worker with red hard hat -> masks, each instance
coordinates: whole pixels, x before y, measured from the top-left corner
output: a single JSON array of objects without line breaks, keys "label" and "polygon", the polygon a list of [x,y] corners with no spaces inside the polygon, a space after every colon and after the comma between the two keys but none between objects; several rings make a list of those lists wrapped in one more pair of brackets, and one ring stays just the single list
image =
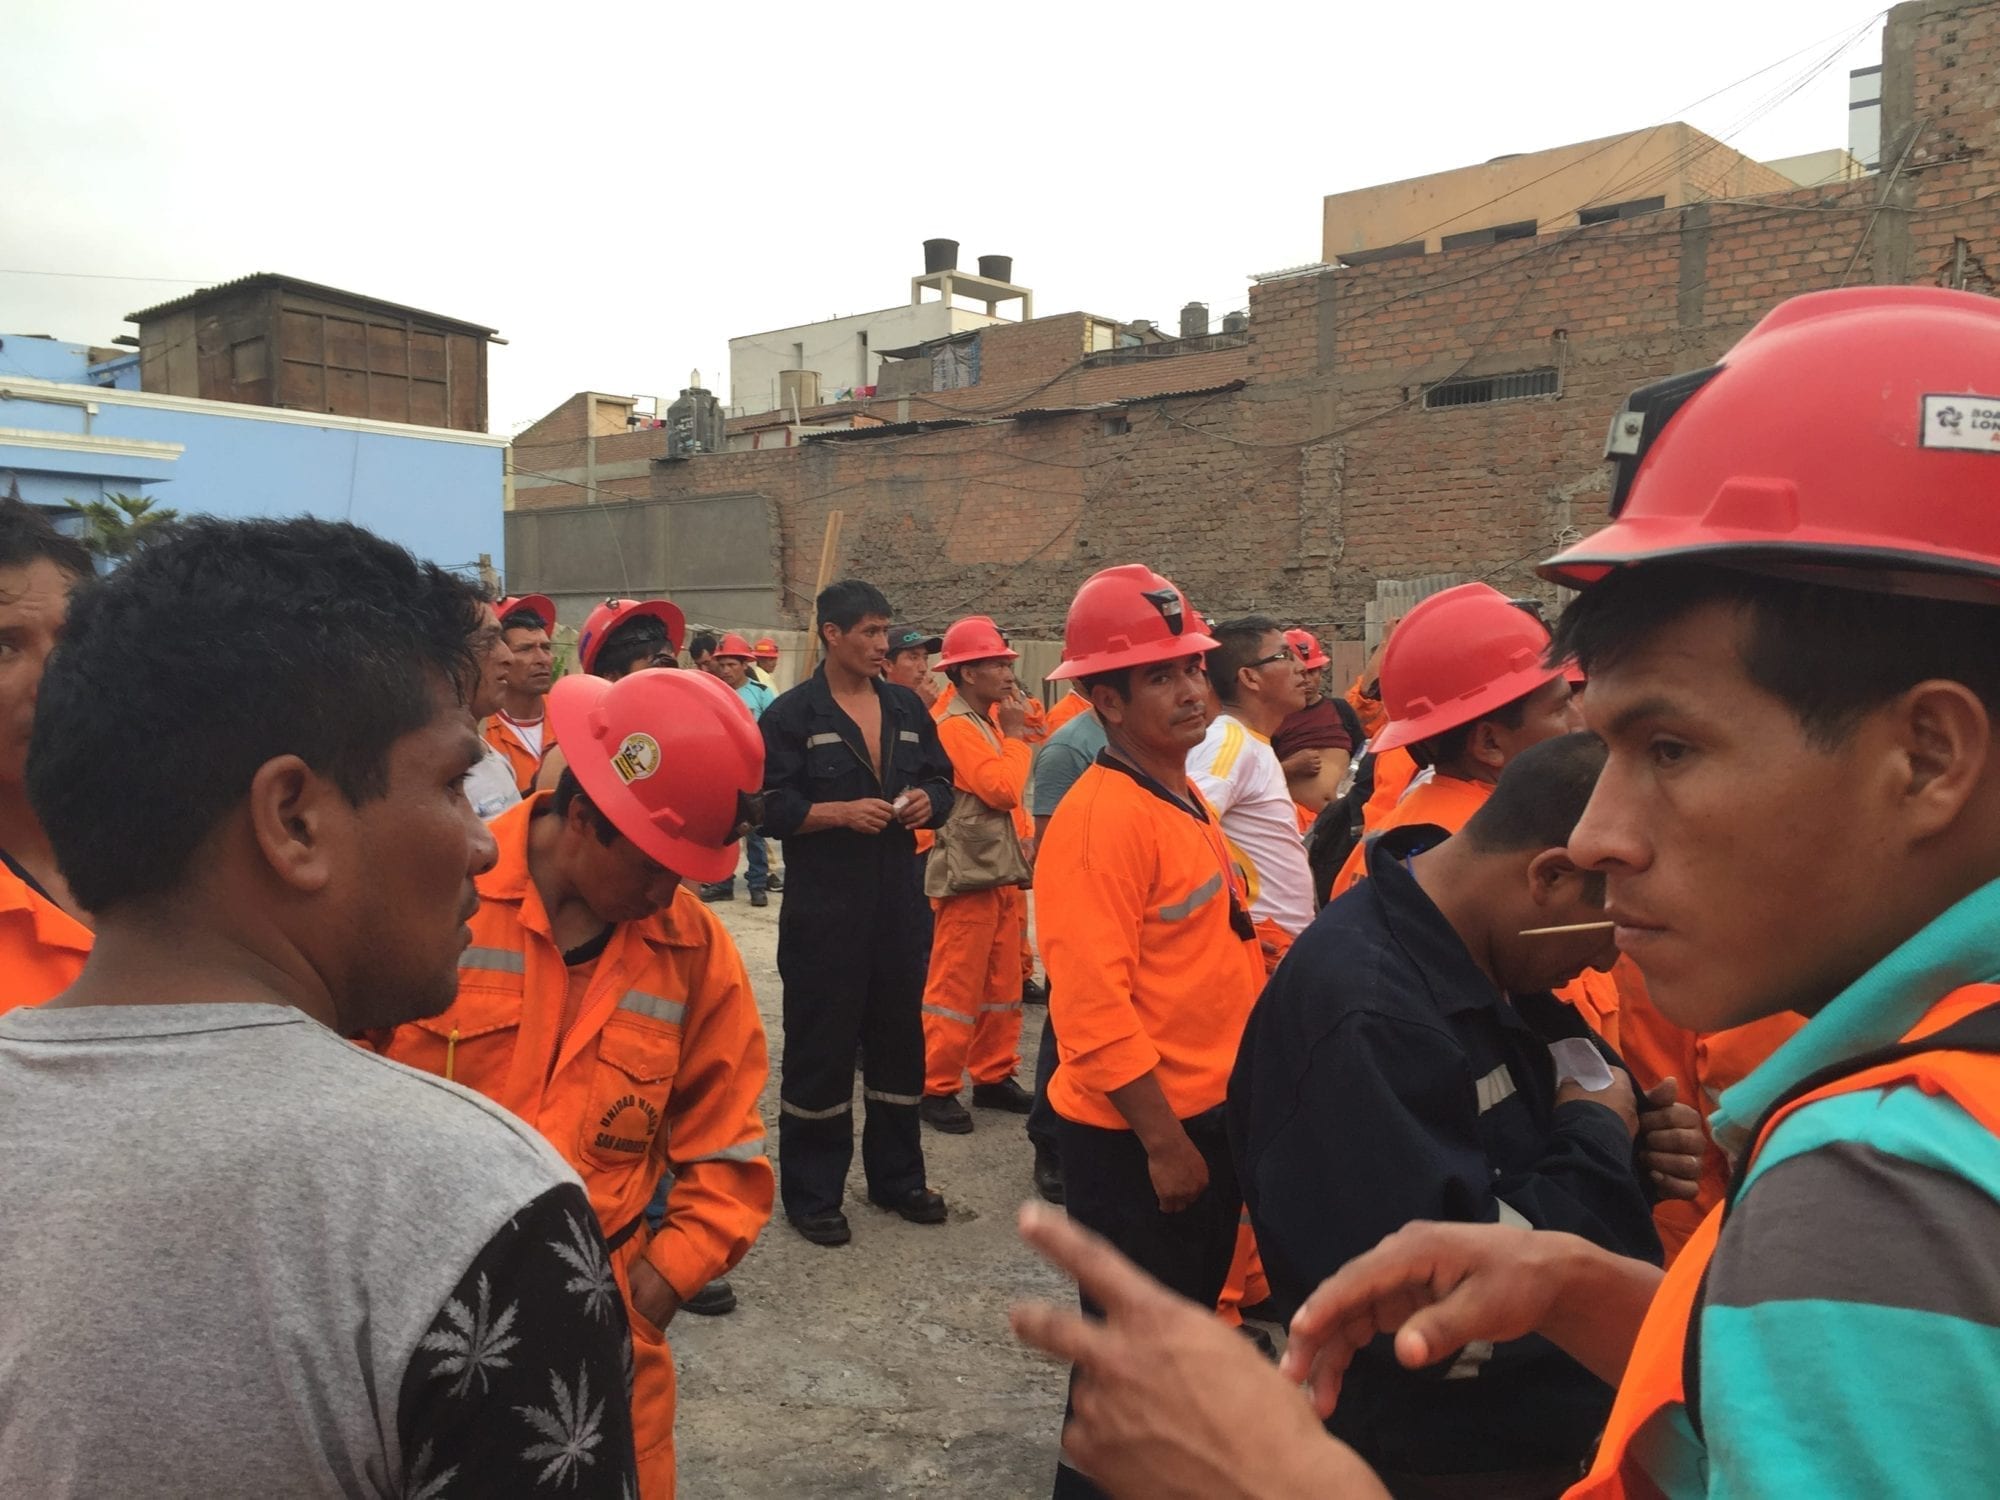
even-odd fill
[{"label": "worker with red hard hat", "polygon": [[[740,698],[755,720],[760,720],[777,695],[753,675],[754,649],[742,634],[732,631],[723,635],[711,654],[713,674]],[[774,882],[769,865],[768,844],[755,828],[746,832],[744,839],[746,885],[751,906],[761,908],[769,906],[768,889],[782,889],[781,883]],[[698,893],[707,902],[735,899],[735,873],[733,868],[725,878],[703,884]]]},{"label": "worker with red hard hat", "polygon": [[926,1082],[920,1117],[947,1134],[972,1131],[973,1119],[958,1098],[962,1077],[970,1072],[974,1105],[1026,1114],[1033,1098],[1015,1079],[1019,1058],[1023,892],[1031,868],[1019,833],[1032,755],[1025,738],[1026,702],[1012,671],[1018,656],[993,620],[983,615],[960,619],[945,631],[939,665],[955,691],[938,724],[938,739],[951,762],[956,795],[951,816],[939,829],[926,865],[925,888],[934,910],[933,938],[922,1008],[926,1057]]},{"label": "worker with red hard hat", "polygon": [[[1542,661],[1550,640],[1547,628],[1488,585],[1470,582],[1430,596],[1411,609],[1394,629],[1382,654],[1379,682],[1388,719],[1370,743],[1377,754],[1407,747],[1430,776],[1413,787],[1381,820],[1367,829],[1371,837],[1396,827],[1431,823],[1454,833],[1485,800],[1507,763],[1524,748],[1581,727],[1563,671]],[[1355,848],[1332,885],[1335,896],[1365,874],[1366,845]]]},{"label": "worker with red hard hat", "polygon": [[[770,1215],[774,1191],[757,1101],[767,1079],[766,1041],[743,963],[728,933],[683,884],[732,870],[740,833],[757,820],[764,755],[759,730],[736,695],[703,673],[638,671],[615,682],[575,673],[555,685],[548,710],[570,760],[559,783],[491,823],[499,861],[476,881],[480,898],[455,1004],[440,1016],[396,1028],[383,1049],[397,1061],[475,1089],[536,1127],[581,1176],[612,1257],[607,1267],[584,1241],[553,1249],[574,1265],[582,1288],[614,1289],[630,1318],[634,1359],[630,1393],[642,1496],[659,1500],[674,1494],[674,1371],[664,1332],[683,1302],[741,1259]],[[662,1228],[650,1230],[644,1213],[663,1171],[674,1175]],[[602,1316],[602,1304],[585,1296],[577,1315]]]},{"label": "worker with red hard hat", "polygon": [[1299,809],[1299,820],[1302,830],[1338,794],[1362,739],[1358,721],[1344,700],[1326,690],[1326,670],[1331,660],[1312,631],[1296,627],[1285,632],[1286,640],[1305,673],[1306,705],[1285,718],[1272,738],[1272,747],[1285,771],[1288,786]]},{"label": "worker with red hard hat", "polygon": [[[1711,1127],[1741,1155],[1732,1190],[1665,1275],[1590,1246],[1498,1225],[1421,1225],[1348,1264],[1297,1315],[1283,1372],[1264,1370],[1100,1260],[1090,1273],[1133,1317],[1127,1330],[1092,1329],[1093,1430],[1079,1440],[1133,1494],[1175,1494],[1174,1473],[1333,1474],[1353,1496],[1380,1495],[1348,1454],[1303,1426],[1203,1419],[1277,1406],[1310,1370],[1322,1413],[1357,1340],[1389,1335],[1408,1365],[1449,1361],[1474,1341],[1540,1334],[1620,1389],[1592,1468],[1570,1500],[1737,1495],[1971,1495],[1985,1492],[2000,1427],[1993,1250],[2000,1234],[2000,865],[2000,512],[2000,306],[1987,297],[1929,287],[1868,287],[1803,295],[1778,306],[1713,367],[1643,387],[1613,421],[1611,523],[1545,563],[1543,576],[1582,591],[1556,627],[1556,651],[1576,654],[1590,681],[1582,708],[1610,754],[1567,851],[1605,877],[1619,945],[1639,960],[1662,1013],[1698,1033],[1798,1011],[1805,1028],[1716,1102]],[[1173,1388],[1120,1375],[1165,1347],[1198,1376]],[[1197,1432],[1191,1444],[1111,1438],[1139,1410],[1149,1434]],[[1077,1329],[1030,1318],[1032,1341],[1070,1353]]]},{"label": "worker with red hard hat", "polygon": [[780,659],[780,651],[775,639],[769,636],[762,636],[753,643],[755,659],[751,674],[765,686],[775,691],[776,685],[773,675]]},{"label": "worker with red hard hat", "polygon": [[676,666],[686,634],[686,618],[680,607],[664,599],[642,600],[610,598],[593,608],[578,637],[576,662],[582,671],[613,681],[644,668]]},{"label": "worker with red hard hat", "polygon": [[[1068,612],[1062,663],[1050,676],[1079,684],[1102,722],[1108,746],[1068,791],[1050,819],[1035,870],[1059,1061],[1048,1092],[1055,1109],[1066,1209],[1184,1296],[1211,1309],[1222,1292],[1236,1246],[1241,1201],[1222,1123],[1222,1107],[1238,1041],[1265,977],[1261,952],[1218,820],[1188,776],[1187,756],[1205,737],[1205,654],[1217,646],[1173,582],[1141,564],[1104,569],[1084,583]],[[1061,1462],[1053,1491],[1058,1498],[1102,1493],[1080,1471]]]}]

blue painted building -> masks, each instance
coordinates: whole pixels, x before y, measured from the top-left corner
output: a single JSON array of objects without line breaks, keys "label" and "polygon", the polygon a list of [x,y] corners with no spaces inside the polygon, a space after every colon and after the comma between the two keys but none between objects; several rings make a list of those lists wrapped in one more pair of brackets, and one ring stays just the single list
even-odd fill
[{"label": "blue painted building", "polygon": [[0,490],[53,510],[110,493],[145,494],[182,513],[244,518],[309,515],[354,521],[446,567],[471,569],[484,557],[504,572],[504,438],[480,432],[140,391],[139,355],[34,337],[0,335]]}]

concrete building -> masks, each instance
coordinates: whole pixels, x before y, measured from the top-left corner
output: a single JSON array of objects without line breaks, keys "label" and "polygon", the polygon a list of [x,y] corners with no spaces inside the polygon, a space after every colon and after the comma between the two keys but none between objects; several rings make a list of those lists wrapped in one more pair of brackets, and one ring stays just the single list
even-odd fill
[{"label": "concrete building", "polygon": [[1481,164],[1326,196],[1323,202],[1323,261],[1349,264],[1467,248],[1707,201],[1783,190],[1794,183],[1686,124],[1678,122],[1541,151],[1497,157]]},{"label": "concrete building", "polygon": [[[913,277],[907,304],[730,339],[730,415],[752,415],[793,408],[814,407],[875,386],[880,365],[890,351],[905,351],[1002,322],[1000,307],[1018,303],[1018,322],[1033,319],[1033,292],[1011,282],[1011,258],[984,256],[979,274],[957,270],[955,242],[931,241],[925,274]],[[948,253],[931,248],[950,245]],[[961,306],[966,299],[980,306]]]},{"label": "concrete building", "polygon": [[15,493],[61,517],[69,499],[84,501],[114,493],[145,494],[182,513],[244,518],[311,515],[355,521],[444,566],[472,570],[484,559],[503,566],[503,439],[483,433],[286,410],[132,389],[138,358],[128,352],[12,335],[0,336],[0,494]]},{"label": "concrete building", "polygon": [[1866,175],[1872,170],[1845,148],[1832,148],[1825,150],[1771,161],[1764,164],[1799,187],[1814,187],[1849,182]]}]

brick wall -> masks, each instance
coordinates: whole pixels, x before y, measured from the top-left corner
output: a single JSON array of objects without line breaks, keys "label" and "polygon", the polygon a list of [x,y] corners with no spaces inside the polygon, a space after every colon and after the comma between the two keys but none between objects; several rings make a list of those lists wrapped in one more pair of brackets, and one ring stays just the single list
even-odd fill
[{"label": "brick wall", "polygon": [[[1107,371],[1065,371],[1080,359],[1081,322],[1060,317],[1006,332],[1023,341],[1019,366],[982,369],[982,385],[909,413],[917,421],[977,411],[1041,381],[1028,406],[1126,400],[1112,408],[656,464],[655,497],[762,493],[777,510],[787,623],[805,623],[827,512],[845,513],[841,571],[874,578],[910,618],[934,624],[979,609],[1026,635],[1055,635],[1075,586],[1098,566],[1141,559],[1169,573],[1211,614],[1263,607],[1355,640],[1379,582],[1439,574],[1486,578],[1505,591],[1546,595],[1532,564],[1601,518],[1606,488],[1600,449],[1609,416],[1635,386],[1713,361],[1780,299],[1807,290],[1872,282],[1955,283],[1990,292],[2000,277],[2000,0],[1919,0],[1895,8],[1884,44],[1884,172],[1857,182],[1701,205],[1490,246],[1270,279],[1252,289],[1249,345],[1222,353],[1242,388],[1176,397],[1143,394],[1210,384],[1221,367],[1207,354],[1160,361],[1149,388],[1088,385]],[[1560,371],[1560,395],[1426,411],[1423,387],[1438,380],[1539,368]]]}]

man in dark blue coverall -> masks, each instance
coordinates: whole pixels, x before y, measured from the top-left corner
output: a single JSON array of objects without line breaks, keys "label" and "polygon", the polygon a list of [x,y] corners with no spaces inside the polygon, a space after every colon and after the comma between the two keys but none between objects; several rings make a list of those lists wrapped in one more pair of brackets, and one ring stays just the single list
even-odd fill
[{"label": "man in dark blue coverall", "polygon": [[852,1096],[857,1045],[863,1053],[863,1162],[870,1201],[915,1223],[943,1223],[947,1205],[926,1183],[918,1111],[924,1085],[925,1052],[921,1013],[932,914],[923,895],[913,831],[942,825],[952,806],[952,769],[918,694],[879,679],[889,640],[890,605],[872,584],[843,579],[817,596],[816,619],[826,658],[812,677],[775,699],[760,720],[766,746],[764,833],[782,840],[789,888],[779,921],[778,955],[785,1039],[780,1083],[779,1174],[783,1208],[794,1227],[814,1244],[844,1245],[851,1233],[841,1205],[853,1149]]},{"label": "man in dark blue coverall", "polygon": [[[1596,736],[1573,733],[1516,756],[1487,801],[1455,838],[1423,824],[1388,832],[1371,846],[1367,880],[1335,899],[1296,943],[1269,983],[1246,1029],[1228,1094],[1230,1137],[1273,1296],[1294,1306],[1329,1274],[1411,1221],[1502,1222],[1570,1232],[1618,1253],[1660,1263],[1645,1170],[1656,1166],[1629,1078],[1578,1012],[1548,992],[1615,956],[1603,915],[1604,877],[1579,870],[1564,849],[1596,782],[1606,751]],[[1544,1500],[1576,1479],[1611,1406],[1612,1388],[1544,1339],[1469,1348],[1457,1362],[1415,1372],[1401,1367],[1381,1339],[1354,1359],[1329,1428],[1374,1464],[1397,1500],[1448,1500],[1459,1495]]]}]

